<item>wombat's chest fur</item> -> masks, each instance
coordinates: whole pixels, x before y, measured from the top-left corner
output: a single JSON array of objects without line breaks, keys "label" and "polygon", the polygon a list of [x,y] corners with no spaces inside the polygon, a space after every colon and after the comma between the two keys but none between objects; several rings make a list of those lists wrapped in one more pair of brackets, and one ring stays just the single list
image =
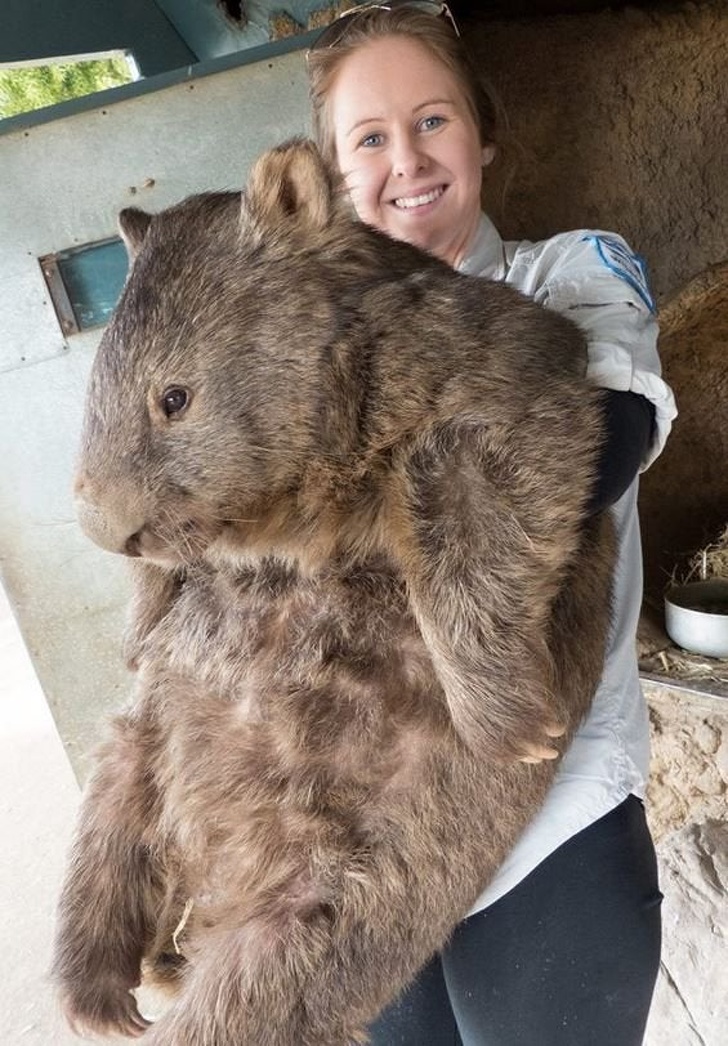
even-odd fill
[{"label": "wombat's chest fur", "polygon": [[[140,664],[143,687],[135,714],[149,729],[150,769],[159,798],[156,818],[148,826],[148,843],[166,854],[168,907],[147,964],[166,954],[185,903],[190,913],[175,941],[181,952],[194,955],[203,934],[231,921],[264,918],[266,934],[279,932],[341,893],[342,881],[361,860],[363,877],[369,852],[384,843],[421,864],[452,831],[456,848],[463,803],[470,812],[489,805],[482,770],[453,731],[444,695],[396,574],[382,559],[347,569],[332,568],[306,576],[272,559],[253,570],[191,570],[171,610],[144,641]],[[471,880],[477,863],[491,860],[494,839],[488,837],[453,876]],[[427,894],[416,889],[417,876],[414,867],[410,889],[425,908]]]},{"label": "wombat's chest fur", "polygon": [[[190,571],[176,603],[144,642],[140,671],[145,682],[141,713],[157,723],[161,777],[166,767],[199,795],[193,818],[204,828],[203,806],[219,822],[221,815],[241,826],[255,803],[333,814],[339,806],[352,819],[351,798],[364,805],[420,758],[416,735],[456,743],[441,687],[396,575],[379,562],[343,571],[332,569],[303,577],[294,569],[268,559],[258,570]],[[241,814],[223,808],[237,796],[244,808]],[[184,801],[170,823],[186,818]],[[410,733],[411,749],[402,743]]]}]

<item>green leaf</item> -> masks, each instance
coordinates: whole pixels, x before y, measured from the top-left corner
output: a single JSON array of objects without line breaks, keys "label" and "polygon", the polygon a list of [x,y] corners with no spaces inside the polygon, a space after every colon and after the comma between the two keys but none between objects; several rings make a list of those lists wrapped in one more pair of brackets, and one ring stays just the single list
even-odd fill
[{"label": "green leaf", "polygon": [[0,70],[0,118],[7,117],[34,110],[130,82],[133,78],[129,65],[122,57],[114,58],[86,60],[76,62],[60,61],[41,66],[26,66]]}]

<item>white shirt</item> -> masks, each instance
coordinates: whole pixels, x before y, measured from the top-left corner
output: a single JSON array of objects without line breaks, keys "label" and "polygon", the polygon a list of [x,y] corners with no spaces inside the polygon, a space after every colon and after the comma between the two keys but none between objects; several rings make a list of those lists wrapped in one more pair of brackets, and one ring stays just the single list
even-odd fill
[{"label": "white shirt", "polygon": [[[458,268],[463,273],[506,282],[545,306],[569,316],[585,332],[588,342],[588,376],[599,387],[642,394],[655,405],[655,437],[642,467],[646,468],[661,451],[677,412],[673,394],[663,380],[656,346],[658,327],[642,261],[621,238],[611,233],[579,230],[561,234],[540,243],[503,241],[490,220],[484,214],[470,252]],[[631,793],[643,796],[649,764],[649,723],[639,680],[635,639],[642,597],[642,556],[636,503],[638,486],[637,478],[612,508],[619,543],[614,582],[614,611],[602,679],[590,711],[561,762],[558,774],[542,807],[471,911],[478,911],[502,897],[560,845],[617,806]]]}]

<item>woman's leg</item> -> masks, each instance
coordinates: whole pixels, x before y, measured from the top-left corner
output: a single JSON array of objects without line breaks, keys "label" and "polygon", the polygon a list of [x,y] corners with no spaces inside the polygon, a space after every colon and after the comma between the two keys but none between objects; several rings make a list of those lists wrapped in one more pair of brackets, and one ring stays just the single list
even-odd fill
[{"label": "woman's leg", "polygon": [[435,958],[421,971],[416,980],[400,998],[382,1013],[376,1022],[369,1029],[371,1046],[462,1046],[462,1041],[458,1032],[444,979],[440,958]]},{"label": "woman's leg", "polygon": [[[504,898],[462,923],[442,959],[445,980],[464,1046],[635,1046],[641,1044],[659,964],[661,929],[655,853],[640,800],[631,795],[624,803],[560,847]],[[419,1039],[381,1039],[376,1042],[417,1042],[422,1046],[441,1041],[424,1036]]]}]

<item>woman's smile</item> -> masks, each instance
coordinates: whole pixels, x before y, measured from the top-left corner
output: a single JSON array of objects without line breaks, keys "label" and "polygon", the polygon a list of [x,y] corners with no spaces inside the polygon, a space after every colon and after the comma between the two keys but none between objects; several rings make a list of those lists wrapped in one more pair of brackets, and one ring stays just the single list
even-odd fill
[{"label": "woman's smile", "polygon": [[418,193],[415,195],[397,197],[393,202],[397,208],[413,212],[416,211],[420,212],[425,207],[434,203],[442,197],[446,190],[446,187],[441,185],[431,190]]}]

